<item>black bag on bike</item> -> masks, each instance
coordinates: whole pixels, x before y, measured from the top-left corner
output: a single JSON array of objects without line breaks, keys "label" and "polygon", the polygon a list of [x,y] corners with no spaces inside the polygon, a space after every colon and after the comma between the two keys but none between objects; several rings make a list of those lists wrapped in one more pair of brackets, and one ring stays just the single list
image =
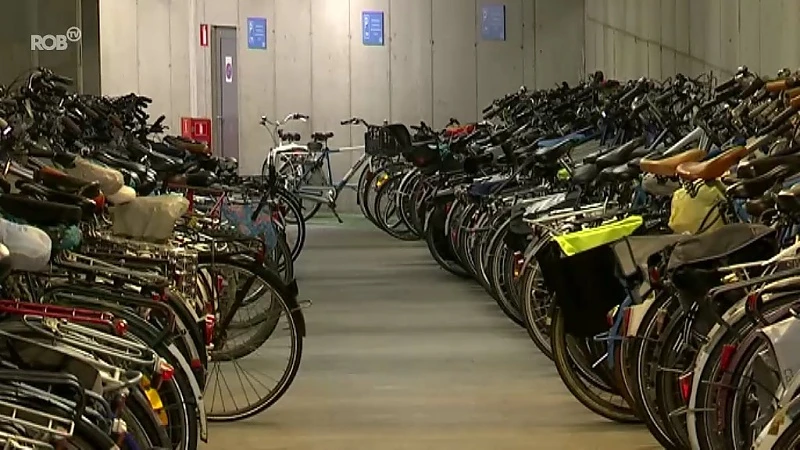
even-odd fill
[{"label": "black bag on bike", "polygon": [[611,245],[605,245],[564,258],[559,244],[551,240],[536,255],[547,290],[555,295],[557,304],[564,314],[566,333],[581,338],[590,338],[607,331],[610,327],[607,318],[608,312],[623,301],[628,293],[616,275],[617,261],[615,253]]}]

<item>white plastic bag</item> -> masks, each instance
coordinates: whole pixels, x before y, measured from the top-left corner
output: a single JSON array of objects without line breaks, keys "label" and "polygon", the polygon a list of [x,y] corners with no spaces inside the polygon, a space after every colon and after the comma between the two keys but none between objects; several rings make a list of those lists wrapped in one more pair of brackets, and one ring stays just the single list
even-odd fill
[{"label": "white plastic bag", "polygon": [[106,167],[80,157],[76,157],[74,161],[74,167],[62,169],[64,172],[70,175],[90,182],[97,181],[102,192],[107,196],[117,193],[124,185],[124,177],[118,170]]},{"label": "white plastic bag", "polygon": [[128,203],[110,208],[113,224],[112,231],[116,235],[152,241],[162,241],[167,239],[171,236],[178,219],[188,211],[189,203],[184,197],[173,195],[161,195],[163,196],[142,197],[137,198]]},{"label": "white plastic bag", "polygon": [[0,242],[8,248],[10,254],[9,259],[14,270],[31,271],[41,271],[48,267],[51,254],[52,242],[49,236],[41,229],[31,226],[17,224],[0,218]]}]

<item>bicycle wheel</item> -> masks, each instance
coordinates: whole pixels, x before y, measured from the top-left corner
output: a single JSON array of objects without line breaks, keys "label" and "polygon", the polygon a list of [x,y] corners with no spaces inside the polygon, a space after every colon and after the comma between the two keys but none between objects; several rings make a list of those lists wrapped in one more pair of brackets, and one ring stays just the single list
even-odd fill
[{"label": "bicycle wheel", "polygon": [[[448,272],[461,278],[470,278],[469,274],[455,260],[453,255],[452,255],[448,237],[444,234],[444,218],[442,217],[438,220],[429,219],[436,223],[429,223],[425,230],[425,241],[432,256],[439,266]],[[433,214],[432,210],[426,214]]]},{"label": "bicycle wheel", "polygon": [[[321,165],[313,165],[313,167],[305,168],[297,164],[287,164],[283,166],[282,170],[293,171],[293,176],[298,177],[298,182],[294,187],[294,191],[312,195],[317,197],[324,196],[327,191],[332,188],[331,183]],[[301,214],[297,216],[287,216],[287,222],[293,224],[300,220],[307,221],[312,219],[319,211],[322,205],[321,203],[303,199],[297,196]],[[285,172],[280,174],[286,176]]]},{"label": "bicycle wheel", "polygon": [[396,194],[398,197],[397,201],[399,205],[398,212],[398,216],[406,228],[414,232],[419,238],[419,234],[415,228],[412,217],[414,212],[415,204],[414,194],[418,180],[421,175],[419,172],[414,170],[402,174],[402,180],[397,190]]},{"label": "bicycle wheel", "polygon": [[551,319],[550,314],[553,303],[553,295],[547,291],[539,266],[535,260],[531,260],[524,269],[522,280],[522,293],[521,312],[525,327],[531,339],[539,350],[549,359],[553,360],[550,335]]},{"label": "bicycle wheel", "polygon": [[291,257],[292,261],[296,261],[303,249],[306,238],[306,224],[305,220],[298,220],[290,221],[286,219],[290,217],[299,218],[303,216],[297,199],[294,195],[283,189],[278,189],[276,193],[275,204],[277,211],[272,211],[277,219],[275,221],[280,231],[285,238],[287,244],[291,250]]},{"label": "bicycle wheel", "polygon": [[[599,377],[588,377],[587,372],[591,371],[590,364],[595,361],[585,361],[592,352],[586,353],[576,338],[569,336],[566,332],[564,314],[557,307],[552,316],[551,336],[554,361],[560,377],[570,392],[586,407],[597,414],[617,422],[626,423],[640,423],[638,419],[631,409],[608,384],[600,382]],[[609,399],[604,399],[600,395],[607,395]]]},{"label": "bicycle wheel", "polygon": [[672,427],[667,425],[665,421],[666,413],[662,410],[656,394],[655,384],[656,374],[660,368],[657,356],[660,348],[660,341],[663,335],[663,331],[677,310],[681,307],[678,299],[675,295],[665,294],[656,297],[656,301],[650,308],[639,326],[636,342],[638,349],[631,377],[635,381],[633,395],[638,405],[647,426],[653,436],[666,448],[678,448],[679,439],[674,435]]},{"label": "bicycle wheel", "polygon": [[[756,426],[770,417],[774,411],[763,411],[757,400],[765,395],[772,398],[775,393],[767,390],[767,385],[762,384],[763,380],[756,381],[750,376],[752,363],[767,347],[757,334],[764,325],[759,323],[750,314],[743,314],[735,320],[727,320],[728,327],[713,346],[702,347],[701,352],[708,354],[701,366],[696,365],[695,377],[700,377],[690,405],[702,408],[692,412],[689,418],[690,434],[696,436],[700,450],[721,448],[740,449],[750,448],[761,429]],[[765,302],[758,310],[766,324],[774,324],[793,316],[789,309],[798,303],[797,295],[784,295]],[[727,366],[721,363],[723,353],[732,351]],[[780,377],[776,374],[778,382]]]},{"label": "bicycle wheel", "polygon": [[[198,265],[211,274],[213,279],[220,277],[225,281],[217,294],[220,299],[228,298],[226,293],[232,290],[235,294],[231,304],[224,300],[218,311],[218,321],[207,379],[205,399],[209,420],[220,421],[232,421],[247,418],[266,410],[286,393],[297,373],[301,362],[305,324],[299,305],[287,286],[283,284],[277,275],[251,260],[239,257],[224,256],[200,261]],[[253,327],[241,329],[229,326],[239,321],[237,315],[244,315],[268,311],[267,319],[259,322]],[[263,300],[243,305],[244,300],[250,291],[264,288]],[[276,341],[285,341],[289,349],[274,351]],[[233,385],[237,380],[240,384],[238,391]],[[267,371],[278,375],[267,375]],[[274,355],[284,353],[283,357]]]},{"label": "bicycle wheel", "polygon": [[381,229],[394,238],[404,241],[415,241],[419,239],[415,233],[405,226],[399,217],[399,211],[400,207],[396,193],[396,189],[402,180],[401,176],[391,176],[378,190],[375,199],[375,216],[378,224]]}]

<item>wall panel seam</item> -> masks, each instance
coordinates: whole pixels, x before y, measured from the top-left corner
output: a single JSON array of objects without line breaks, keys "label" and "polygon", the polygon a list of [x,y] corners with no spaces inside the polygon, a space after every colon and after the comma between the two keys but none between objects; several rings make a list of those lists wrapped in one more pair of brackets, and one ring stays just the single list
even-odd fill
[{"label": "wall panel seam", "polygon": [[435,117],[435,80],[434,76],[435,72],[434,66],[435,60],[435,52],[434,48],[435,44],[433,32],[434,28],[434,19],[433,0],[429,0],[430,10],[430,49],[431,69],[430,73],[431,89],[431,113],[429,120],[432,126],[434,126],[433,122]]},{"label": "wall panel seam", "polygon": [[[723,68],[711,63],[710,62],[692,55],[688,52],[682,51],[674,47],[667,46],[657,41],[639,36],[627,30],[613,26],[609,24],[589,18],[588,21],[597,24],[614,32],[622,36],[640,40],[646,43],[658,45],[663,49],[667,49],[674,52],[676,55],[687,58],[688,60],[692,62],[704,64],[715,70],[718,70],[723,73],[729,75],[733,75],[734,71],[729,68]],[[616,66],[616,60],[614,65]]]},{"label": "wall panel seam", "polygon": [[393,110],[392,105],[392,44],[393,41],[392,36],[392,18],[391,14],[392,6],[392,0],[387,0],[387,26],[388,44],[387,48],[388,56],[388,83],[387,87],[388,93],[388,114],[386,119],[391,123],[393,122],[392,114]]}]

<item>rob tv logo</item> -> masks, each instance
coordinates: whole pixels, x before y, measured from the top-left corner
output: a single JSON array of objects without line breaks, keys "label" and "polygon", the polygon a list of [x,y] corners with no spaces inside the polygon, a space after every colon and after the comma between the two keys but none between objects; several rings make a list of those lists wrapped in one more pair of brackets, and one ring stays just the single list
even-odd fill
[{"label": "rob tv logo", "polygon": [[31,35],[31,51],[39,50],[51,51],[53,50],[62,51],[67,49],[70,42],[78,42],[82,36],[81,30],[77,27],[70,27],[66,32],[66,34],[56,35]]}]

